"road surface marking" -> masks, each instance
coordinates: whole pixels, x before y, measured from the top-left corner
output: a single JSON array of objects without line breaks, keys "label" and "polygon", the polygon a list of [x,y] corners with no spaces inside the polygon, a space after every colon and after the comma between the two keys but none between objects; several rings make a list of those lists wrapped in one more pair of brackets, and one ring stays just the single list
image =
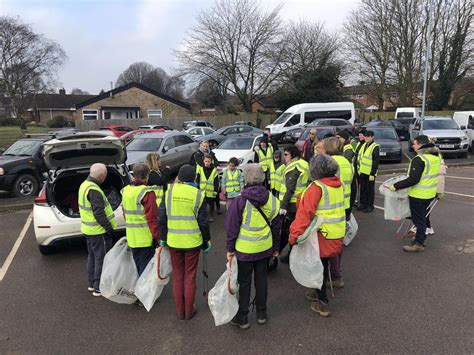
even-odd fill
[{"label": "road surface marking", "polygon": [[377,209],[384,210],[384,208],[379,206],[374,205],[375,208]]},{"label": "road surface marking", "polygon": [[472,195],[470,195],[458,193],[445,191],[444,193],[447,194],[449,194],[461,196],[465,197],[474,198],[474,196]]},{"label": "road surface marking", "polygon": [[21,232],[13,247],[3,265],[0,269],[0,282],[2,281],[6,274],[21,244],[21,243],[25,236],[31,224],[33,216],[33,210],[29,215]]},{"label": "road surface marking", "polygon": [[474,178],[464,177],[450,176],[446,175],[446,178],[460,179],[467,180],[474,180]]}]

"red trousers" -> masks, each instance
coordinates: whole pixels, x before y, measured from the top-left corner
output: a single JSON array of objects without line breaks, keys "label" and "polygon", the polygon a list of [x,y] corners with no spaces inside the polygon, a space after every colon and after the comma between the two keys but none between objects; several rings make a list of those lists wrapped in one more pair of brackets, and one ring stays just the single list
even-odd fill
[{"label": "red trousers", "polygon": [[171,260],[172,266],[173,294],[175,301],[178,316],[187,315],[193,315],[196,290],[196,278],[198,262],[199,260],[200,250],[190,251],[182,251],[170,249]]}]

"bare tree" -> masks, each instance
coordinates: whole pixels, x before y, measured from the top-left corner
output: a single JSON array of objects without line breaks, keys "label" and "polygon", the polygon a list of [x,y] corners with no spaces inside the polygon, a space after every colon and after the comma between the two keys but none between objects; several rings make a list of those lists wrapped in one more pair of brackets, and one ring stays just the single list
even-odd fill
[{"label": "bare tree", "polygon": [[185,84],[183,78],[168,75],[162,68],[156,68],[151,64],[144,62],[137,62],[132,64],[123,72],[119,76],[116,82],[116,86],[122,86],[134,82],[144,85],[161,93],[177,99],[183,98],[183,93]]},{"label": "bare tree", "polygon": [[391,1],[369,0],[362,0],[361,6],[350,14],[349,19],[344,27],[344,46],[345,52],[350,61],[353,68],[359,72],[362,80],[368,83],[370,90],[370,94],[376,98],[379,109],[383,109],[384,105],[384,101],[387,94],[389,82],[389,70],[393,62],[391,55],[393,43],[392,29],[394,20],[393,4]]},{"label": "bare tree", "polygon": [[280,64],[281,52],[280,47],[282,40],[281,21],[279,17],[280,5],[268,12],[263,11],[260,7],[259,3],[251,0],[217,0],[214,5],[209,11],[201,12],[197,19],[197,25],[190,30],[182,45],[182,49],[175,52],[180,63],[182,72],[191,76],[199,82],[208,79],[218,83],[223,79],[229,83],[228,90],[236,95],[246,111],[250,111],[252,103],[262,94],[266,92],[269,87],[280,74]]},{"label": "bare tree", "polygon": [[71,94],[74,95],[90,95],[90,93],[86,91],[84,91],[79,88],[74,88],[71,90]]},{"label": "bare tree", "polygon": [[30,26],[21,22],[18,18],[4,16],[0,18],[0,85],[1,89],[8,97],[11,103],[12,111],[13,115],[19,119],[22,127],[26,127],[22,116],[26,103],[26,99],[27,95],[36,93],[50,88],[53,83],[57,69],[64,63],[67,58],[65,53],[61,46],[55,42],[46,38],[42,35],[34,33]]}]

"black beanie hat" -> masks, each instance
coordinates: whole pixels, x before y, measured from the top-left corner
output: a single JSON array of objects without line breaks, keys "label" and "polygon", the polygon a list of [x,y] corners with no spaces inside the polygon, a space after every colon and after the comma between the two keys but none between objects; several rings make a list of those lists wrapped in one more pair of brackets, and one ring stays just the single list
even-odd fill
[{"label": "black beanie hat", "polygon": [[370,130],[367,130],[364,135],[367,137],[374,137],[374,132]]},{"label": "black beanie hat", "polygon": [[182,166],[179,170],[178,177],[179,181],[184,182],[192,182],[195,180],[196,176],[196,169],[192,166],[188,164]]},{"label": "black beanie hat", "polygon": [[350,133],[347,130],[343,130],[339,132],[338,135],[342,138],[347,141],[350,137]]}]

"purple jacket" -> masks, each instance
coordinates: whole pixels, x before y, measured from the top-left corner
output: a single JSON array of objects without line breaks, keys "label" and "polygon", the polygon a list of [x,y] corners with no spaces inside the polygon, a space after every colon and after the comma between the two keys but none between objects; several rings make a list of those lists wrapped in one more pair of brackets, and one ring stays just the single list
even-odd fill
[{"label": "purple jacket", "polygon": [[236,252],[237,261],[255,261],[266,258],[271,256],[274,251],[278,251],[280,244],[281,220],[279,215],[271,221],[271,228],[273,243],[273,247],[260,253],[250,254],[242,253],[235,250],[235,245],[240,229],[242,222],[242,217],[246,202],[248,200],[257,206],[263,206],[267,201],[269,197],[269,192],[264,186],[258,185],[254,185],[250,186],[247,186],[242,190],[241,195],[235,198],[226,214],[226,218],[225,227],[227,231],[227,239],[226,243],[228,252]]}]

